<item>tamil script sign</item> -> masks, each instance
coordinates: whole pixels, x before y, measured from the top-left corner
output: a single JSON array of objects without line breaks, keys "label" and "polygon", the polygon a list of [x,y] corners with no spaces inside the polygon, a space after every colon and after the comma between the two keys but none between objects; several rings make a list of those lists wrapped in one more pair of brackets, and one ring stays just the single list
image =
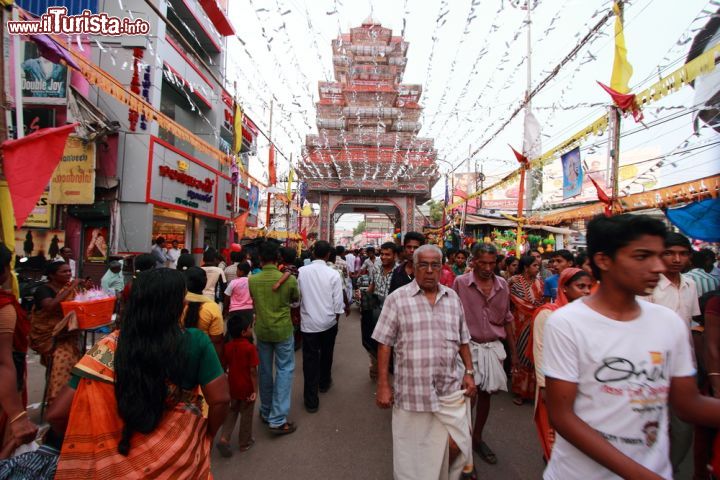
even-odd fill
[{"label": "tamil script sign", "polygon": [[95,144],[91,142],[85,143],[78,137],[70,136],[67,140],[62,159],[51,179],[49,201],[53,204],[94,204],[95,168]]},{"label": "tamil script sign", "polygon": [[227,219],[231,217],[227,199],[231,191],[231,181],[229,177],[197,160],[171,145],[155,137],[151,137],[147,197],[148,202],[162,207],[189,212],[216,218]]}]

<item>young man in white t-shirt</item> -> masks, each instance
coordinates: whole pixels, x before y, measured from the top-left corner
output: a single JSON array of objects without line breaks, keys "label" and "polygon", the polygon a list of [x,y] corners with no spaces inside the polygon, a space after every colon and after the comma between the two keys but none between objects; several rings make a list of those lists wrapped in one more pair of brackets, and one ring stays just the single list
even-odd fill
[{"label": "young man in white t-shirt", "polygon": [[664,307],[636,299],[636,295],[647,294],[655,288],[665,267],[661,258],[666,230],[662,222],[649,217],[624,214],[612,217],[597,217],[588,224],[587,243],[594,275],[601,281],[595,294],[567,305],[551,315],[545,327],[543,369],[546,379],[546,394],[549,417],[558,435],[544,478],[548,480],[584,479],[593,480],[621,478],[642,479],[672,479],[672,469],[669,457],[668,406],[686,422],[720,426],[720,400],[700,396],[696,384],[689,328],[676,313]]}]

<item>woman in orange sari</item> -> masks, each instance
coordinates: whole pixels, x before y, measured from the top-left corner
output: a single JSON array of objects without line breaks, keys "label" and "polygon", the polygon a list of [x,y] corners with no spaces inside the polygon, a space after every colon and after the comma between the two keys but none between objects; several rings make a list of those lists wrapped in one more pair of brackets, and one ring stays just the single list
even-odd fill
[{"label": "woman in orange sari", "polygon": [[543,302],[543,281],[538,276],[540,264],[533,256],[524,256],[519,259],[518,274],[510,278],[509,284],[510,288],[511,310],[514,317],[513,327],[516,340],[516,349],[519,361],[512,373],[512,391],[515,395],[514,403],[521,406],[524,400],[533,400],[535,393],[535,375],[532,360],[527,353],[527,346],[531,345],[530,340],[533,313]]},{"label": "woman in orange sari", "polygon": [[[185,294],[185,280],[180,272],[170,269],[155,269],[140,274],[134,281],[121,330],[115,331],[96,344],[73,369],[71,382],[60,394],[47,417],[54,431],[65,434],[55,480],[87,478],[160,479],[211,479],[210,454],[211,440],[224,421],[230,402],[228,382],[211,342],[206,334],[195,328],[182,329],[180,322]],[[208,418],[202,416],[198,385],[209,407]]]},{"label": "woman in orange sari", "polygon": [[45,401],[49,407],[60,391],[67,383],[70,378],[70,370],[81,357],[79,329],[71,332],[62,324],[64,317],[61,302],[72,301],[75,297],[81,281],[77,279],[72,279],[72,273],[69,265],[62,261],[57,261],[49,264],[46,268],[48,283],[37,288],[34,295],[34,302],[31,315],[30,347],[40,354],[42,364],[47,368]]},{"label": "woman in orange sari", "polygon": [[579,298],[590,294],[590,290],[593,283],[592,277],[584,270],[577,268],[567,268],[559,275],[556,303],[548,303],[538,308],[535,312],[532,323],[532,339],[528,348],[532,348],[532,359],[534,363],[537,385],[535,400],[535,412],[534,417],[545,459],[549,461],[551,452],[555,437],[554,431],[550,425],[544,397],[545,378],[542,372],[543,334],[545,324],[551,313],[558,309]]}]

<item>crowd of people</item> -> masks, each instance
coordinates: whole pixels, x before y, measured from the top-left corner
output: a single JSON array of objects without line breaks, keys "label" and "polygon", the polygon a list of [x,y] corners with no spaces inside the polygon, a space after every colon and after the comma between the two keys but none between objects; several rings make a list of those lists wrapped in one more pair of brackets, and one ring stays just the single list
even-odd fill
[{"label": "crowd of people", "polygon": [[[689,239],[647,216],[622,215],[596,218],[588,224],[587,251],[576,255],[568,250],[503,257],[492,244],[477,243],[469,250],[447,251],[426,243],[422,233],[406,232],[401,247],[391,242],[353,252],[320,240],[298,257],[296,251],[269,240],[226,256],[208,248],[199,267],[194,256],[156,238],[152,251],[134,258],[132,279],[121,283],[120,264],[110,264],[101,286],[117,293],[120,305],[116,328],[87,351],[59,307],[85,287],[64,259],[47,264],[47,283],[37,289],[29,316],[8,291],[0,292],[0,427],[3,433],[0,468],[34,469],[37,478],[210,478],[210,451],[213,445],[224,458],[254,446],[252,417],[256,409],[271,435],[291,435],[299,427],[290,417],[296,350],[302,349],[303,405],[308,414],[319,411],[323,394],[333,387],[333,356],[341,319],[356,302],[361,314],[361,341],[369,356],[369,376],[376,384],[376,406],[392,409],[393,470],[395,479],[476,478],[473,453],[491,465],[500,460],[483,435],[493,394],[510,390],[517,405],[533,401],[535,423],[547,467],[543,478],[671,478],[692,450],[696,479],[711,478],[706,466],[720,460],[712,454],[715,430],[720,423],[720,358],[720,275],[712,250],[694,251]],[[13,457],[16,448],[34,440],[39,428],[26,415],[26,354],[31,347],[47,369],[46,414],[50,427],[39,450]],[[11,252],[0,244],[0,285],[11,276]]]}]

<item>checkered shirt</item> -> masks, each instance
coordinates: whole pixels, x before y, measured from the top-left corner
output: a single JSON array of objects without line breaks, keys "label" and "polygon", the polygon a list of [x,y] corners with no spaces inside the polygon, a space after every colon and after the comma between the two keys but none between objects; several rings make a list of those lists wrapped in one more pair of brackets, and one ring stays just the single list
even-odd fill
[{"label": "checkered shirt", "polygon": [[457,294],[451,289],[440,284],[435,304],[431,305],[414,279],[410,284],[396,290],[387,297],[372,338],[380,343],[395,348],[394,392],[395,406],[404,410],[420,412],[434,412],[439,410],[438,397],[461,390],[461,372],[458,368],[458,355],[460,344],[469,344],[470,336],[464,317],[463,307]]}]

